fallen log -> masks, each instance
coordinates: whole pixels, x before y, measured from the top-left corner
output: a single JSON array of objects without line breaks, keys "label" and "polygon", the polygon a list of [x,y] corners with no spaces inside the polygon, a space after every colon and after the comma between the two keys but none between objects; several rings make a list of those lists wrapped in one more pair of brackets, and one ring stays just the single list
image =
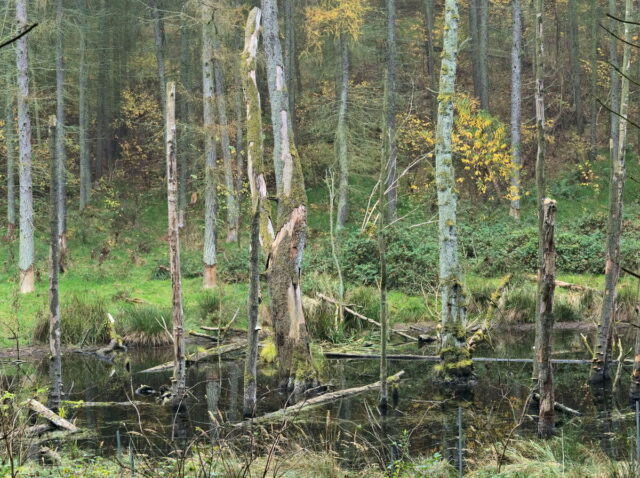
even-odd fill
[{"label": "fallen log", "polygon": [[204,338],[212,341],[217,342],[219,341],[218,337],[213,336],[206,334],[200,333],[193,331],[189,331],[189,335],[200,338]]},{"label": "fallen log", "polygon": [[[367,385],[328,393],[302,401],[288,407],[242,422],[236,423],[234,427],[239,427],[272,421],[278,421],[284,419],[288,419],[292,420],[296,419],[300,412],[309,410],[344,398],[351,397],[367,392],[375,390],[380,387],[380,381]],[[398,382],[405,372],[401,371],[387,378],[388,383]]]},{"label": "fallen log", "polygon": [[[328,302],[338,306],[342,306],[346,312],[366,322],[368,322],[378,327],[382,327],[380,323],[361,314],[339,302],[320,293],[316,293],[317,297]],[[392,333],[396,334],[408,340],[418,342],[418,338],[412,336],[401,331],[395,330],[391,330],[391,334]]]},{"label": "fallen log", "polygon": [[247,330],[246,329],[236,328],[229,328],[221,327],[223,328],[218,327],[200,326],[201,329],[206,331],[215,332],[225,331],[230,332],[246,334]]},{"label": "fallen log", "polygon": [[[587,286],[565,282],[564,281],[556,280],[554,285],[557,287],[566,289],[574,291],[585,292],[587,291],[597,293],[601,292],[597,289]],[[527,279],[534,282],[538,282],[538,278],[537,275],[528,275]]]},{"label": "fallen log", "polygon": [[[233,343],[214,347],[203,352],[196,352],[187,356],[186,361],[187,366],[217,358],[223,355],[233,352],[246,349],[247,341],[246,339]],[[173,361],[172,361],[138,372],[139,373],[152,373],[161,372],[173,369]]]},{"label": "fallen log", "polygon": [[[572,415],[576,416],[580,416],[582,415],[580,411],[571,408],[558,402],[554,402],[554,409],[561,412]],[[533,395],[534,400],[538,402],[540,401],[540,394],[536,392]]]},{"label": "fallen log", "polygon": [[[395,354],[387,354],[387,360],[398,360],[419,361],[436,362],[440,361],[440,357],[431,355]],[[342,353],[338,352],[325,352],[324,356],[329,359],[372,359],[379,360],[381,355],[374,354]],[[533,359],[525,358],[502,358],[480,357],[474,357],[472,361],[480,363],[533,363]],[[564,364],[579,365],[592,364],[592,360],[576,359],[552,359],[551,362],[555,364]],[[629,360],[625,360],[623,365],[632,365],[633,361]],[[615,360],[610,362],[617,363]]]},{"label": "fallen log", "polygon": [[40,415],[58,428],[65,430],[69,432],[74,433],[78,432],[79,430],[75,425],[63,418],[58,415],[38,401],[34,399],[30,399],[24,403],[33,411]]},{"label": "fallen log", "polygon": [[134,407],[154,405],[158,404],[155,402],[137,401],[115,402],[110,401],[104,402],[95,402],[73,401],[62,401],[60,404],[67,408],[96,408],[119,407],[127,407],[129,406]]}]

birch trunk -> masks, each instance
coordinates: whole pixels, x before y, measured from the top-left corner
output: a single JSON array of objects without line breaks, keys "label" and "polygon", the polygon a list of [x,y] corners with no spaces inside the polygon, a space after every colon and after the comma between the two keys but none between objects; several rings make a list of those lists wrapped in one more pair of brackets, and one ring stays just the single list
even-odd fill
[{"label": "birch trunk", "polygon": [[58,231],[60,243],[60,266],[63,271],[65,267],[67,253],[66,240],[66,163],[65,140],[64,83],[64,62],[63,58],[64,48],[64,27],[63,23],[64,15],[64,0],[57,0],[56,11],[56,51],[55,55],[56,71],[56,117],[57,122],[55,133],[55,154],[57,190],[58,212]]},{"label": "birch trunk", "polygon": [[340,171],[338,197],[337,219],[336,228],[338,231],[344,228],[348,217],[348,182],[349,170],[348,147],[348,126],[347,122],[348,104],[349,82],[349,49],[347,35],[342,33],[339,40],[340,52],[340,93],[338,115],[338,122],[336,132],[336,150]]},{"label": "birch trunk", "polygon": [[519,221],[520,215],[521,182],[520,177],[522,167],[521,146],[521,63],[522,41],[522,14],[520,0],[512,0],[512,40],[511,63],[511,153],[512,160],[510,216]]},{"label": "birch trunk", "polygon": [[539,436],[546,438],[551,437],[554,432],[554,402],[553,375],[551,359],[551,351],[552,347],[551,340],[554,321],[553,306],[555,283],[555,276],[556,254],[554,236],[555,224],[556,202],[548,198],[544,200],[542,213],[543,215],[542,228],[539,232],[541,236],[543,245],[543,254],[540,260],[540,265],[538,281],[538,292],[536,326],[536,361],[538,369],[537,385],[540,393],[538,431]]},{"label": "birch trunk", "polygon": [[575,111],[576,128],[579,135],[584,134],[584,119],[582,106],[581,78],[581,68],[579,54],[578,29],[578,25],[577,0],[569,0],[568,5],[569,36],[570,52],[570,64],[573,94],[573,103]]},{"label": "birch trunk", "polygon": [[176,151],[176,128],[175,111],[176,89],[174,82],[168,82],[165,97],[167,98],[165,131],[166,135],[167,188],[168,204],[168,227],[170,270],[172,285],[172,306],[174,358],[173,387],[173,408],[181,408],[185,397],[186,385],[185,336],[183,322],[183,308],[180,261],[180,248],[177,201],[178,177]]},{"label": "birch trunk", "polygon": [[14,136],[15,134],[14,113],[13,109],[14,105],[14,96],[10,93],[14,86],[14,79],[13,75],[10,71],[7,75],[7,90],[5,108],[5,134],[7,167],[7,234],[6,236],[9,241],[15,240],[16,226],[16,207],[15,184],[15,145]]},{"label": "birch trunk", "polygon": [[263,22],[263,38],[265,49],[275,145],[280,156],[275,159],[276,171],[280,170],[280,183],[277,194],[278,202],[278,215],[275,238],[270,248],[267,264],[267,278],[271,300],[271,312],[274,328],[281,384],[295,395],[315,386],[317,382],[317,373],[311,357],[309,336],[302,306],[301,279],[302,260],[306,238],[307,225],[306,196],[301,164],[295,145],[291,128],[287,91],[278,26],[277,7],[275,0],[262,0]]},{"label": "birch trunk", "polygon": [[203,114],[205,141],[205,222],[203,259],[204,263],[204,278],[203,285],[205,289],[214,288],[217,282],[216,273],[217,266],[216,249],[216,236],[217,192],[216,169],[217,157],[215,131],[214,104],[215,103],[213,57],[214,56],[212,32],[213,8],[210,4],[204,3],[202,7],[203,35],[202,57],[203,79]]},{"label": "birch trunk", "polygon": [[261,10],[256,7],[249,14],[246,25],[244,49],[241,58],[241,72],[242,82],[246,104],[247,126],[247,139],[248,145],[247,158],[248,176],[251,188],[252,210],[251,238],[250,279],[250,290],[248,302],[248,349],[245,363],[244,384],[243,417],[247,418],[255,416],[257,392],[257,370],[260,290],[259,275],[259,260],[261,209],[261,197],[256,185],[258,180],[262,181],[263,146],[262,131],[261,103],[256,76],[257,55],[261,15]]},{"label": "birch trunk", "polygon": [[[616,289],[620,274],[620,241],[623,225],[623,196],[626,171],[625,162],[625,154],[627,130],[627,121],[616,116],[616,121],[612,118],[611,145],[611,170],[609,198],[609,210],[607,240],[607,253],[605,269],[605,286],[598,335],[598,340],[592,373],[590,380],[593,383],[605,382],[611,378],[609,368],[611,341],[611,330],[613,326],[617,297]],[[619,103],[613,103],[617,96],[614,91],[613,77],[617,78],[618,72],[612,69],[612,110],[617,112],[623,118],[627,117],[629,110],[629,80],[631,57],[631,46],[633,27],[630,23],[624,23],[624,48],[622,69],[621,92],[619,98]],[[633,0],[626,0],[625,13],[625,20],[629,22],[633,21],[634,13],[634,7]],[[615,5],[610,5],[610,10],[613,6],[611,15],[615,16]]]},{"label": "birch trunk", "polygon": [[218,120],[220,129],[220,138],[224,168],[225,190],[227,213],[227,235],[226,242],[237,242],[239,231],[239,218],[240,214],[238,200],[236,193],[235,180],[234,162],[231,156],[228,125],[224,81],[224,77],[222,67],[222,56],[218,31],[214,20],[209,27],[212,29],[214,74],[214,78],[218,116]]},{"label": "birch trunk", "polygon": [[[20,191],[20,233],[19,256],[20,282],[20,293],[32,293],[35,289],[34,253],[33,208],[31,166],[32,158],[31,135],[31,125],[28,106],[29,90],[28,68],[29,68],[27,38],[28,34],[16,41],[17,78],[18,88],[17,94],[20,165],[19,169]],[[16,18],[19,31],[23,31],[27,26],[27,0],[16,0]]]},{"label": "birch trunk", "polygon": [[387,61],[385,103],[385,110],[384,117],[385,125],[384,132],[385,154],[388,164],[386,168],[386,177],[382,187],[385,189],[387,222],[392,223],[397,217],[397,149],[396,126],[396,77],[397,73],[396,32],[396,11],[395,0],[386,0],[387,12]]},{"label": "birch trunk", "polygon": [[87,205],[90,199],[91,191],[91,169],[88,138],[88,97],[87,93],[88,79],[88,70],[86,56],[87,43],[86,40],[87,20],[88,16],[86,0],[82,0],[81,5],[83,17],[83,24],[80,30],[80,53],[79,76],[79,138],[80,160],[80,210],[83,210]]},{"label": "birch trunk", "polygon": [[458,6],[456,0],[446,0],[444,24],[448,27],[444,31],[439,90],[439,104],[436,134],[436,183],[438,199],[439,225],[439,272],[441,303],[441,320],[442,328],[439,354],[441,359],[439,373],[445,383],[464,387],[469,385],[474,381],[473,365],[470,352],[466,345],[466,299],[462,282],[462,274],[458,254],[457,221],[457,202],[455,174],[453,166],[452,147],[452,134],[454,111],[454,102],[458,47]]},{"label": "birch trunk", "polygon": [[50,191],[50,209],[51,213],[49,285],[49,342],[51,357],[50,371],[52,386],[49,395],[49,407],[56,412],[62,399],[61,352],[61,337],[59,295],[60,249],[60,234],[59,225],[60,205],[58,189],[59,185],[58,178],[56,174],[59,166],[55,160],[58,137],[57,121],[55,116],[51,116],[49,120],[49,135],[52,149]]}]

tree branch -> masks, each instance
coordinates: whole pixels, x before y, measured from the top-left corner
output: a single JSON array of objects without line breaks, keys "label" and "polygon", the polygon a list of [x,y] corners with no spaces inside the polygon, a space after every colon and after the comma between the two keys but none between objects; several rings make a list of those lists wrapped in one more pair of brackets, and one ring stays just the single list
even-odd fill
[{"label": "tree branch", "polygon": [[38,26],[38,23],[34,23],[34,24],[26,28],[23,32],[12,38],[0,44],[0,49],[1,49],[13,43],[27,34],[36,27]]},{"label": "tree branch", "polygon": [[605,104],[598,98],[596,98],[597,102],[604,108],[611,113],[621,118],[626,121],[633,126],[639,129],[640,129],[640,125],[632,121],[626,117],[615,111],[610,108]]}]

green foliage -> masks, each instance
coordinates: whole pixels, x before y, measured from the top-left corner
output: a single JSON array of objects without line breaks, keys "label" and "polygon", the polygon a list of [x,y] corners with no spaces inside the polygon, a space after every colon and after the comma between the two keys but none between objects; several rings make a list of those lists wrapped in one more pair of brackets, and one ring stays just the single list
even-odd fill
[{"label": "green foliage", "polygon": [[[73,296],[62,303],[60,313],[61,317],[62,343],[68,345],[94,345],[107,343],[111,340],[108,323],[106,302],[101,299],[85,299],[78,296]],[[41,343],[47,343],[49,339],[49,315],[48,310],[41,310],[38,315],[33,333],[33,341]]]},{"label": "green foliage", "polygon": [[197,317],[205,323],[215,323],[220,316],[220,313],[222,305],[222,291],[219,289],[214,289],[205,291],[197,297],[196,308]]},{"label": "green foliage", "polygon": [[117,325],[122,329],[125,343],[132,346],[159,346],[171,343],[172,314],[171,308],[151,305],[135,305],[135,306],[123,308],[118,315]]}]

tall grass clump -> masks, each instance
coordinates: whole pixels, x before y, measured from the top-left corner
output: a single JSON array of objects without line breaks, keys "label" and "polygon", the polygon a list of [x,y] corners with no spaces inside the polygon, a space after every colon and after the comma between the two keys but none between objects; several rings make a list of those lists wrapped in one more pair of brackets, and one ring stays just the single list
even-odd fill
[{"label": "tall grass clump", "polygon": [[123,330],[124,342],[130,346],[162,346],[172,343],[171,333],[172,323],[172,312],[170,308],[165,308],[152,305],[138,305],[126,308],[120,311],[118,323],[120,323]]},{"label": "tall grass clump", "polygon": [[[62,342],[66,345],[94,345],[110,343],[110,337],[106,303],[103,299],[85,299],[77,296],[73,296],[61,304],[61,316]],[[38,315],[33,334],[33,342],[46,343],[49,339],[49,314],[47,310],[42,310]]]}]

